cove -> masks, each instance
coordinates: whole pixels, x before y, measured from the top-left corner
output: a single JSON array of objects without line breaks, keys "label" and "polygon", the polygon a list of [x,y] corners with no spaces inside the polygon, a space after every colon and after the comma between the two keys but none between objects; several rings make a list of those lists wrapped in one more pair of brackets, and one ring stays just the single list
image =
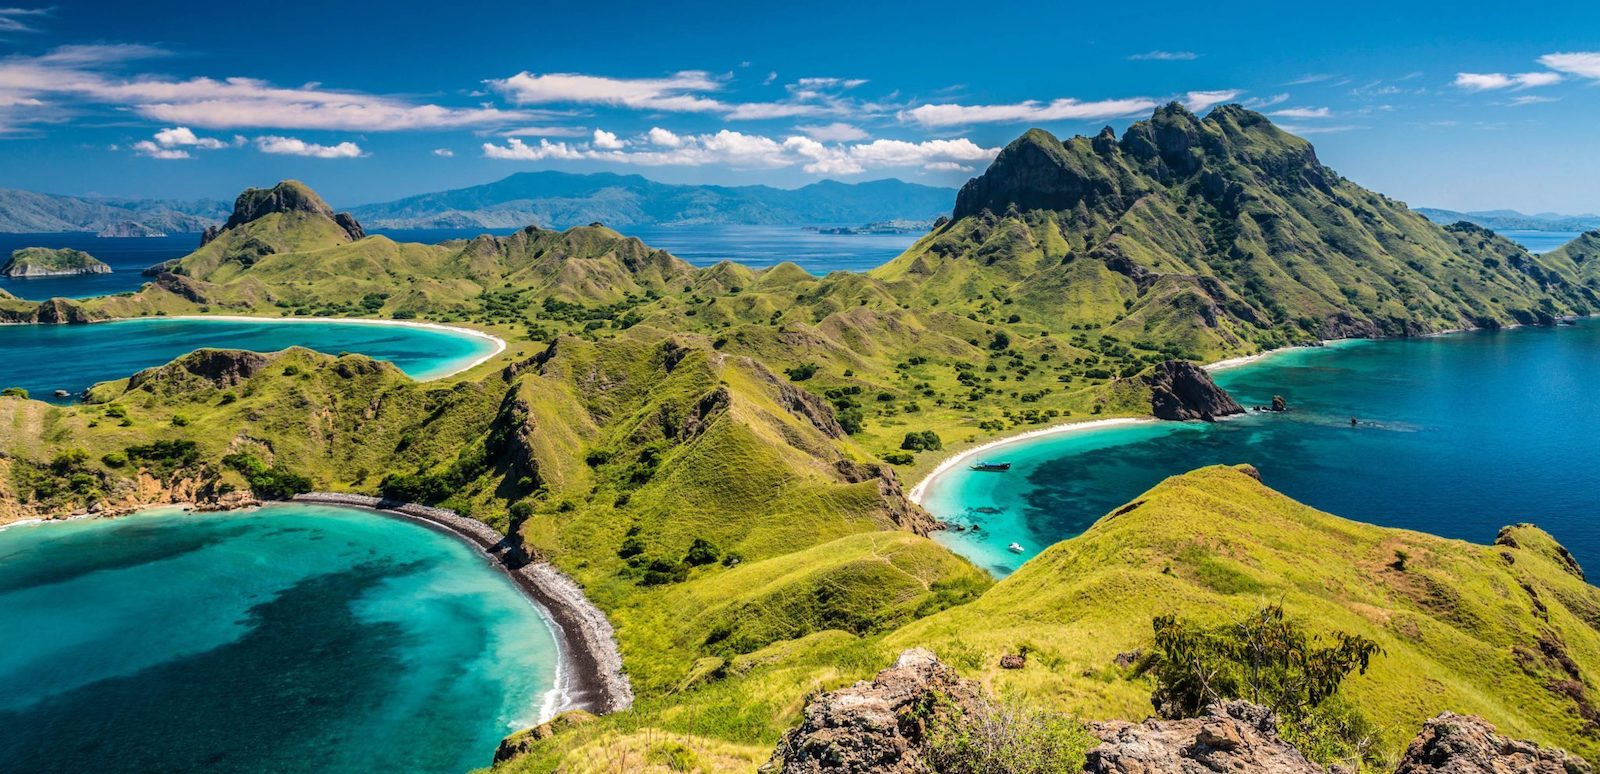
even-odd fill
[{"label": "cove", "polygon": [[161,365],[198,348],[227,348],[271,352],[297,345],[330,354],[352,351],[390,362],[419,381],[458,372],[495,353],[501,345],[496,339],[455,329],[362,321],[184,317],[180,318],[142,318],[81,325],[0,325],[0,387],[23,387],[36,399],[51,400],[55,390],[65,390],[74,395],[98,382],[123,378],[145,368]]},{"label": "cove", "polygon": [[288,504],[223,514],[185,514],[169,507],[119,519],[13,526],[0,531],[0,618],[7,632],[0,654],[0,771],[378,771],[459,772],[487,765],[501,736],[532,724],[554,705],[559,653],[551,629],[534,605],[475,549],[448,535],[402,519],[333,506]]},{"label": "cove", "polygon": [[[1503,525],[1530,520],[1552,533],[1586,568],[1600,568],[1600,457],[1592,449],[1600,434],[1600,322],[1584,321],[1572,326],[1466,333],[1415,339],[1341,342],[1318,348],[1290,350],[1215,374],[1216,381],[1246,406],[1265,404],[1281,393],[1293,410],[1284,414],[1253,413],[1212,424],[1145,422],[1035,437],[984,452],[983,459],[1012,461],[1007,473],[980,473],[959,465],[927,482],[922,502],[937,518],[976,530],[939,532],[939,541],[1001,577],[1054,542],[1080,534],[1098,519],[1169,476],[1207,465],[1249,463],[1259,468],[1265,484],[1309,505],[1347,518],[1488,544]],[[1021,555],[1006,550],[1013,540],[1025,548]]]}]

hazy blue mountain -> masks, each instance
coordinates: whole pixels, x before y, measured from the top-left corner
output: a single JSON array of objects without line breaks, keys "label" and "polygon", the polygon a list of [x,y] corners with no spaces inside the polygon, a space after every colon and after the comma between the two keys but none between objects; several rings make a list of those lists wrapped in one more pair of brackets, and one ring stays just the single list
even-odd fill
[{"label": "hazy blue mountain", "polygon": [[0,189],[0,232],[23,233],[118,230],[133,231],[131,226],[143,226],[150,231],[169,233],[199,232],[226,219],[232,207],[229,203],[218,200],[179,201],[82,197],[39,193],[13,189]]},{"label": "hazy blue mountain", "polygon": [[614,227],[641,224],[746,224],[761,225],[876,222],[900,219],[928,219],[947,212],[956,191],[890,179],[851,184],[827,180],[792,190],[759,185],[743,186],[681,185],[658,183],[637,175],[582,174],[543,171],[519,173],[485,185],[409,197],[391,202],[353,207],[352,214],[372,228],[502,228],[528,225],[561,228],[598,222]]},{"label": "hazy blue mountain", "polygon": [[1577,232],[1600,228],[1600,215],[1587,214],[1581,215],[1570,215],[1555,213],[1526,214],[1514,210],[1502,209],[1466,212],[1424,207],[1414,210],[1435,222],[1446,225],[1463,221],[1496,231],[1515,230]]}]

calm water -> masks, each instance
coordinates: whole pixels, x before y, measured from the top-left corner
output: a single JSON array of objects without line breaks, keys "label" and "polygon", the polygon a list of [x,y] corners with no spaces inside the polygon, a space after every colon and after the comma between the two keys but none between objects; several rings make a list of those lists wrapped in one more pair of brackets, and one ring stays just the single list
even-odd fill
[{"label": "calm water", "polygon": [[[1066,434],[1016,443],[985,456],[1014,462],[1011,472],[998,474],[958,470],[933,483],[925,502],[934,515],[959,523],[980,525],[982,532],[942,532],[940,541],[1002,576],[1050,544],[1080,533],[1097,519],[1168,476],[1210,464],[1251,463],[1261,470],[1265,483],[1301,501],[1344,517],[1485,543],[1505,524],[1531,520],[1549,531],[1591,571],[1600,570],[1600,456],[1592,451],[1600,430],[1600,321],[1569,327],[1486,332],[1410,340],[1342,343],[1319,349],[1293,351],[1217,374],[1217,381],[1247,406],[1268,403],[1273,394],[1283,394],[1294,411],[1282,415],[1252,414],[1218,423],[1146,423]],[[1013,540],[1027,548],[1020,556],[1005,549]]]},{"label": "calm water", "polygon": [[133,291],[151,278],[141,276],[143,270],[157,263],[186,255],[199,245],[200,235],[184,234],[145,238],[98,238],[93,233],[69,232],[68,233],[30,234],[0,233],[0,266],[9,259],[12,251],[27,247],[72,248],[86,252],[111,266],[114,272],[107,274],[20,279],[0,278],[0,288],[20,298],[38,300],[54,297],[79,298]]},{"label": "calm water", "polygon": [[1505,230],[1497,233],[1519,244],[1532,253],[1538,254],[1555,250],[1581,235],[1581,232],[1528,231],[1524,230]]},{"label": "calm water", "polygon": [[0,387],[23,387],[36,399],[53,400],[52,392],[61,388],[75,395],[95,383],[127,377],[142,369],[166,363],[197,348],[213,347],[272,352],[296,345],[331,354],[356,352],[391,362],[414,378],[427,379],[449,373],[492,351],[495,344],[483,338],[438,329],[365,323],[303,320],[283,321],[256,321],[148,318],[83,325],[0,325]]},{"label": "calm water", "polygon": [[536,721],[556,679],[556,646],[545,620],[521,592],[466,544],[421,526],[356,510],[304,505],[286,505],[235,514],[183,515],[168,509],[116,520],[11,527],[0,531],[0,619],[7,629],[0,655],[0,771],[459,772],[488,764],[500,736]]}]

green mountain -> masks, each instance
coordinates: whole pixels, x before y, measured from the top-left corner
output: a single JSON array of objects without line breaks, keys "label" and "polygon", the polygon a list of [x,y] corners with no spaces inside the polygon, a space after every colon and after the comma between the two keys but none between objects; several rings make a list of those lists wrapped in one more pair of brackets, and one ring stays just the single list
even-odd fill
[{"label": "green mountain", "polygon": [[824,181],[793,189],[752,186],[675,185],[655,182],[636,175],[582,174],[542,171],[515,174],[494,183],[355,207],[352,214],[377,228],[513,228],[531,224],[553,229],[598,222],[614,227],[649,224],[745,224],[778,225],[833,223],[851,224],[902,219],[928,219],[947,209],[951,190],[889,179],[853,184]]},{"label": "green mountain", "polygon": [[[1151,616],[1170,611],[1210,623],[1273,599],[1320,634],[1355,632],[1381,643],[1385,654],[1343,694],[1373,731],[1369,758],[1394,754],[1425,717],[1446,709],[1480,713],[1511,733],[1594,755],[1600,599],[1548,534],[1513,526],[1493,548],[1348,522],[1296,504],[1236,469],[1205,469],[1167,482],[997,584],[925,536],[936,524],[904,496],[904,483],[934,466],[938,448],[978,443],[1005,432],[1086,416],[1150,416],[1163,385],[1201,372],[1172,358],[1210,359],[1328,335],[1403,335],[1463,326],[1539,322],[1596,308],[1589,249],[1575,243],[1548,261],[1471,224],[1443,228],[1321,166],[1309,145],[1236,106],[1199,118],[1173,105],[1125,132],[1064,141],[1031,130],[959,193],[952,216],[895,261],[871,273],[815,277],[788,263],[758,272],[732,263],[698,269],[602,225],[419,245],[370,234],[295,181],[242,194],[226,224],[132,295],[39,304],[0,297],[0,318],[27,321],[216,312],[426,319],[480,328],[508,341],[507,351],[465,373],[423,385],[363,356],[202,352],[93,389],[86,404],[63,407],[0,396],[0,483],[0,521],[180,498],[206,501],[251,487],[251,467],[305,476],[316,490],[375,493],[452,508],[487,522],[572,575],[612,620],[638,699],[631,711],[533,733],[503,770],[585,770],[618,760],[746,772],[764,760],[812,694],[871,676],[908,645],[924,645],[1024,702],[1088,719],[1145,715],[1151,681],[1113,660],[1149,644]],[[1032,653],[1022,670],[1000,670],[1001,655]]]},{"label": "green mountain", "polygon": [[226,202],[210,200],[182,201],[78,197],[38,193],[12,189],[0,189],[0,232],[23,233],[118,230],[129,231],[131,225],[158,232],[171,233],[199,232],[227,217]]},{"label": "green mountain", "polygon": [[1556,213],[1527,214],[1512,210],[1497,210],[1464,212],[1434,208],[1416,208],[1417,212],[1442,225],[1465,221],[1495,231],[1511,230],[1552,231],[1564,232],[1593,230],[1600,227],[1600,215],[1567,215]]}]

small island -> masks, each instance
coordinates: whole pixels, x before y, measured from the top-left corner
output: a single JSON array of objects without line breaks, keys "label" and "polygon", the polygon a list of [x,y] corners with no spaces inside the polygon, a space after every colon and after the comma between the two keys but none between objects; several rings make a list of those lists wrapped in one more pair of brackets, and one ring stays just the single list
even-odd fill
[{"label": "small island", "polygon": [[14,251],[10,258],[0,270],[0,276],[15,278],[63,276],[112,273],[111,267],[85,252],[68,248],[56,249],[37,247],[30,247]]},{"label": "small island", "polygon": [[110,223],[97,232],[96,236],[102,238],[139,238],[166,237],[167,233],[135,221],[119,221],[121,222]]}]

